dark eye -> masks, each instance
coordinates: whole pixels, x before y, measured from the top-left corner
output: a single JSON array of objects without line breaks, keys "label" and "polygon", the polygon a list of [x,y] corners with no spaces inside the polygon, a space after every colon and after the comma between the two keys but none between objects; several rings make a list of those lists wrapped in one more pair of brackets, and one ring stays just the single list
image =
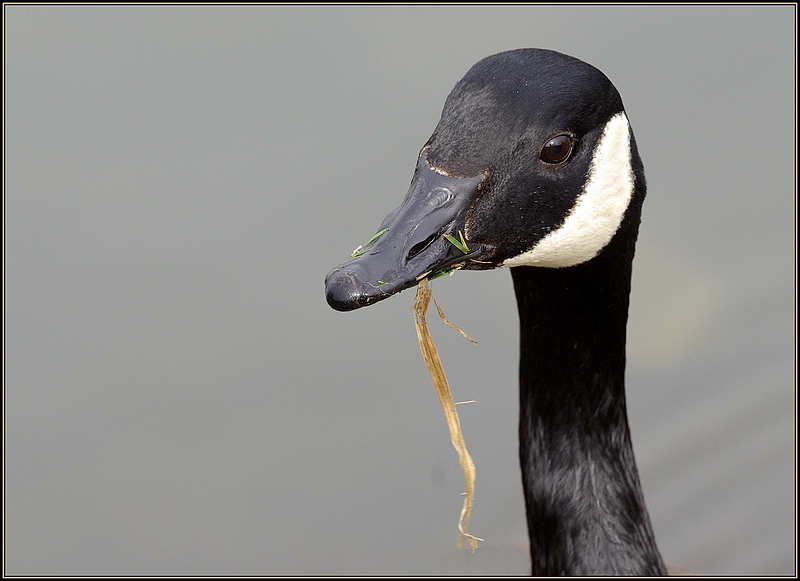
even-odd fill
[{"label": "dark eye", "polygon": [[567,135],[558,135],[547,142],[542,149],[540,157],[542,161],[551,164],[558,164],[566,161],[569,157],[572,150],[573,143],[571,137]]}]

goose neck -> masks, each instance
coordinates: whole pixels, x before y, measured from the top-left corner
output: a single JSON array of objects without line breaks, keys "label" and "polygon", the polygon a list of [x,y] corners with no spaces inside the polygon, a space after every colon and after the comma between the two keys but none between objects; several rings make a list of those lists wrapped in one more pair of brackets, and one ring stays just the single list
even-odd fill
[{"label": "goose neck", "polygon": [[665,569],[657,548],[642,494],[628,428],[624,391],[625,338],[632,260],[602,254],[587,263],[563,269],[515,267],[512,272],[520,319],[521,348],[520,365],[520,455],[534,574],[665,574]]}]

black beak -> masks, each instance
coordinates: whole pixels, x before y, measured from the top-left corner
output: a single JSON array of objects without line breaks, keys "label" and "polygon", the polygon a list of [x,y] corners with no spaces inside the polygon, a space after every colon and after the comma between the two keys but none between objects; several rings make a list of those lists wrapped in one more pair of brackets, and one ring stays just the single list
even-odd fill
[{"label": "black beak", "polygon": [[485,246],[472,243],[465,239],[465,225],[468,211],[484,175],[467,178],[448,177],[431,169],[426,160],[426,151],[422,150],[410,188],[400,207],[386,217],[373,238],[363,247],[357,248],[349,259],[332,270],[325,279],[326,299],[331,307],[340,311],[349,311],[371,304],[418,284],[424,278],[430,279],[458,268],[468,267],[488,250]]}]

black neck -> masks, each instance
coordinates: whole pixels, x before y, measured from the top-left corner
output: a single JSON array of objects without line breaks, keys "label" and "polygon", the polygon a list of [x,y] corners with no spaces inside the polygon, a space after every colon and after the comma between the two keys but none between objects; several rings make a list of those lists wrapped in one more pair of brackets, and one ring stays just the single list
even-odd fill
[{"label": "black neck", "polygon": [[579,574],[666,574],[644,503],[632,449],[626,413],[624,385],[626,328],[634,240],[623,246],[619,236],[595,259],[577,266],[562,269],[525,267],[511,268],[519,310],[521,334],[520,389],[520,455],[534,575]]}]

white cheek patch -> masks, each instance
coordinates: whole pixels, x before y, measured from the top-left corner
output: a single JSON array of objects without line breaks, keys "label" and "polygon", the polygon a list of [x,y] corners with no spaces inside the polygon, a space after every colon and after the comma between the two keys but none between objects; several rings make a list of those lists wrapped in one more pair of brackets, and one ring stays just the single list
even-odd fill
[{"label": "white cheek patch", "polygon": [[549,233],[531,249],[502,263],[500,267],[511,267],[524,265],[556,268],[572,266],[592,259],[609,243],[619,227],[632,196],[634,187],[634,177],[631,165],[629,124],[623,111],[611,118],[605,128],[594,153],[585,187],[561,227]]}]

